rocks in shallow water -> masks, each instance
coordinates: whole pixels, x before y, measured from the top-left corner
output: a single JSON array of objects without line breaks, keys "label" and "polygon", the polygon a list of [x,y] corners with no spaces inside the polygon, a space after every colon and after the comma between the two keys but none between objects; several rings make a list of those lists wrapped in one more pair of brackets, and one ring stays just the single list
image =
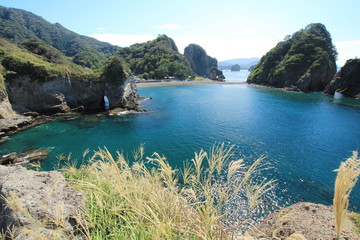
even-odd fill
[{"label": "rocks in shallow water", "polygon": [[7,136],[3,136],[5,137],[0,137],[0,143],[2,143],[8,140],[9,137]]},{"label": "rocks in shallow water", "polygon": [[30,150],[24,153],[18,154],[15,152],[4,155],[0,157],[0,165],[17,165],[26,164],[31,162],[45,160],[48,155],[48,150],[38,149],[36,150]]},{"label": "rocks in shallow water", "polygon": [[355,98],[360,99],[360,59],[349,59],[346,63],[334,77],[330,83],[327,87],[324,92],[332,95],[336,92],[340,93],[347,97]]},{"label": "rocks in shallow water", "polygon": [[11,153],[6,154],[2,156],[1,155],[0,161],[0,165],[8,165],[12,163],[15,159],[17,155],[17,153],[13,152]]},{"label": "rocks in shallow water", "polygon": [[[0,166],[0,232],[8,230],[8,228],[13,228],[13,239],[87,239],[79,230],[82,209],[85,205],[83,195],[79,192],[69,187],[69,186],[60,172],[53,171],[49,172],[40,172],[26,169],[20,166],[12,167]],[[20,231],[25,229],[28,231]]]},{"label": "rocks in shallow water", "polygon": [[113,117],[120,116],[128,114],[143,113],[148,112],[145,110],[129,110],[122,108],[117,108],[113,109],[108,112],[108,116]]},{"label": "rocks in shallow water", "polygon": [[0,131],[6,133],[11,131],[15,131],[20,128],[24,126],[32,124],[35,121],[34,118],[33,118],[29,116],[16,115],[16,116],[9,118],[0,119]]},{"label": "rocks in shallow water", "polygon": [[39,113],[35,112],[26,112],[22,114],[25,116],[38,117],[39,115]]}]

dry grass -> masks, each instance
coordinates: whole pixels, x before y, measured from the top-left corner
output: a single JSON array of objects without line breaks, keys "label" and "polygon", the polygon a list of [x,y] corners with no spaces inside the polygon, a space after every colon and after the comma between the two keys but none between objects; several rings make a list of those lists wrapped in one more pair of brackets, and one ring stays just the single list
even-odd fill
[{"label": "dry grass", "polygon": [[349,197],[352,190],[355,185],[360,174],[360,160],[358,157],[358,152],[354,151],[351,157],[346,160],[346,161],[341,163],[339,169],[335,170],[337,174],[335,185],[335,190],[334,194],[333,205],[335,217],[338,236],[339,240],[343,223],[346,217],[349,203]]},{"label": "dry grass", "polygon": [[[20,228],[16,229],[13,225],[11,229],[8,229],[4,232],[0,233],[0,240],[11,239],[28,239],[51,240],[70,239],[75,237],[70,235],[66,229],[64,214],[64,207],[60,205],[56,207],[54,214],[48,218],[39,219],[31,214],[28,209],[24,207],[24,205],[19,197],[15,193],[11,192],[8,197],[3,197],[7,207],[11,209],[22,219],[22,221],[26,222],[25,226],[19,223]],[[46,228],[52,229],[52,231],[45,231]]]},{"label": "dry grass", "polygon": [[[212,147],[208,153],[202,150],[196,153],[191,162],[186,164],[182,171],[172,168],[164,157],[157,153],[144,159],[142,146],[132,154],[135,161],[131,165],[121,152],[114,158],[106,148],[98,150],[90,158],[90,164],[82,166],[78,169],[72,166],[63,169],[63,173],[73,185],[87,196],[88,206],[88,238],[93,239],[234,239],[234,228],[226,226],[223,221],[229,213],[225,207],[231,197],[242,197],[246,201],[252,201],[245,207],[250,207],[261,201],[261,196],[274,186],[274,182],[256,181],[254,173],[260,172],[260,167],[264,167],[260,160],[255,162],[256,166],[246,167],[242,159],[233,161],[232,145],[217,144]],[[250,189],[247,194],[243,194],[246,189]]]}]

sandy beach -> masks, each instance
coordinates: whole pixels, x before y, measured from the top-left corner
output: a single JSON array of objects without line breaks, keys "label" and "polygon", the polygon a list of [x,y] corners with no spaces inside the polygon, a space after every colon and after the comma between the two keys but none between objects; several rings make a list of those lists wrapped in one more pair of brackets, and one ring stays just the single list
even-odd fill
[{"label": "sandy beach", "polygon": [[244,82],[227,82],[217,81],[208,79],[204,79],[202,80],[154,80],[142,81],[136,82],[137,88],[155,87],[168,86],[187,85],[196,85],[215,84],[247,84]]}]

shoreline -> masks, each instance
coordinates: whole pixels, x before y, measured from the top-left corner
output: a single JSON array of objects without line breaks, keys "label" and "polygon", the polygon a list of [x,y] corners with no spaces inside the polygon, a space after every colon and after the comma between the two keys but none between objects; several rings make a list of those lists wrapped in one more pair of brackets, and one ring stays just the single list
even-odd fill
[{"label": "shoreline", "polygon": [[248,84],[245,82],[227,82],[212,80],[208,79],[204,79],[202,80],[156,80],[140,81],[136,82],[137,89],[138,88],[158,87],[168,86],[172,86],[191,85],[199,85],[218,84]]}]

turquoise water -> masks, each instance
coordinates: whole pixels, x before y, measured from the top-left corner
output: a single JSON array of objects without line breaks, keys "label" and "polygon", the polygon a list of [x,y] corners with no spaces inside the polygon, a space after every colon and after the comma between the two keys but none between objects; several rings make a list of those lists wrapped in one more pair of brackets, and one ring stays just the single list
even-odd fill
[{"label": "turquoise water", "polygon": [[[73,158],[81,159],[82,152],[88,148],[92,150],[105,146],[112,151],[119,149],[129,152],[144,143],[147,156],[155,151],[166,156],[173,166],[182,166],[184,160],[190,160],[195,152],[203,148],[207,150],[216,142],[228,142],[236,145],[235,151],[237,156],[245,158],[248,163],[265,154],[267,162],[274,168],[262,174],[279,180],[276,192],[278,197],[276,205],[286,205],[300,201],[309,201],[317,203],[331,204],[335,177],[334,169],[338,168],[340,162],[350,156],[352,150],[360,150],[360,102],[353,100],[335,100],[331,97],[319,93],[309,94],[281,91],[283,90],[254,87],[244,84],[239,85],[206,85],[145,88],[139,90],[140,95],[153,98],[143,103],[143,107],[151,112],[144,114],[136,114],[114,118],[99,115],[81,116],[75,121],[63,121],[59,118],[51,122],[29,129],[11,137],[10,140],[0,145],[0,154],[15,151],[23,151],[35,148],[49,148],[50,156],[42,165],[44,169],[51,170],[58,154],[72,152]],[[354,210],[360,209],[360,189],[358,183],[352,195],[350,204]]]}]

